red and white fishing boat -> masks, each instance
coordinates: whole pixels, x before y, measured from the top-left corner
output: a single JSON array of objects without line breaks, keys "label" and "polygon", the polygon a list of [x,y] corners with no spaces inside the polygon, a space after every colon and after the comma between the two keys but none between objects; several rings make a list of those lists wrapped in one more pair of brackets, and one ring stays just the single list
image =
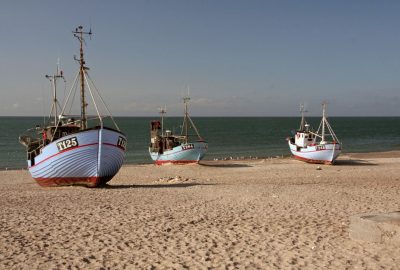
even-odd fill
[{"label": "red and white fishing boat", "polygon": [[[29,172],[39,185],[44,186],[82,185],[90,187],[95,187],[103,185],[109,181],[116,175],[123,163],[127,140],[125,135],[119,129],[88,73],[89,68],[85,64],[83,51],[84,35],[92,35],[91,31],[87,32],[83,31],[83,27],[79,26],[73,33],[80,43],[80,58],[76,59],[80,67],[70,91],[62,108],[57,100],[56,89],[57,80],[64,77],[57,67],[57,73],[51,76],[45,75],[52,82],[53,90],[53,102],[49,118],[45,125],[38,125],[19,137],[20,142],[27,147],[27,160]],[[80,88],[80,116],[72,114],[74,95]],[[91,116],[87,114],[87,108],[89,101],[84,94],[88,91],[97,115]],[[105,121],[108,117],[112,125],[107,127]],[[106,110],[107,115],[100,115],[100,109]],[[97,105],[96,99],[101,101],[101,107]]]},{"label": "red and white fishing boat", "polygon": [[294,137],[288,138],[288,142],[292,155],[297,159],[310,163],[333,164],[337,157],[340,155],[342,148],[341,144],[329,123],[326,116],[326,105],[325,101],[322,105],[323,109],[323,116],[317,132],[312,131],[309,124],[305,121],[304,112],[305,114],[304,106],[301,106],[301,122],[299,130],[296,132]]}]

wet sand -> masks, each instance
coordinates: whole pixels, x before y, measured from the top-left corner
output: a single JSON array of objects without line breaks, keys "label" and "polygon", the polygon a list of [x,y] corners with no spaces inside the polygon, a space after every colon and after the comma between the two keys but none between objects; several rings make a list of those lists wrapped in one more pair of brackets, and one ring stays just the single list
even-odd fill
[{"label": "wet sand", "polygon": [[138,165],[125,165],[107,188],[94,189],[78,187],[41,188],[31,178],[27,170],[0,171],[0,269],[222,269],[398,269],[400,264],[399,247],[394,245],[357,241],[349,238],[349,220],[352,215],[371,212],[391,212],[400,210],[400,152],[394,152],[342,155],[335,166],[308,164],[288,158],[236,161],[205,161],[200,165],[170,166]]}]

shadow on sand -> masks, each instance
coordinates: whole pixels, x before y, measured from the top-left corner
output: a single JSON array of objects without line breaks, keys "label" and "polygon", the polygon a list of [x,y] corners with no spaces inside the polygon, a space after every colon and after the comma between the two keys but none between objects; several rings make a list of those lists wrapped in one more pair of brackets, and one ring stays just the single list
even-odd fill
[{"label": "shadow on sand", "polygon": [[140,184],[137,185],[133,184],[121,185],[111,185],[107,184],[101,187],[101,188],[110,189],[120,189],[139,188],[185,188],[195,186],[212,186],[216,184],[212,184],[192,183],[172,183],[170,184],[150,184],[146,185]]},{"label": "shadow on sand", "polygon": [[237,168],[252,167],[251,165],[245,164],[231,164],[227,163],[223,164],[217,164],[203,163],[199,163],[200,166],[212,167],[229,168]]},{"label": "shadow on sand", "polygon": [[335,161],[335,165],[340,166],[375,166],[379,164],[374,163],[364,160],[359,159],[355,160],[354,159],[352,160],[337,160]]}]

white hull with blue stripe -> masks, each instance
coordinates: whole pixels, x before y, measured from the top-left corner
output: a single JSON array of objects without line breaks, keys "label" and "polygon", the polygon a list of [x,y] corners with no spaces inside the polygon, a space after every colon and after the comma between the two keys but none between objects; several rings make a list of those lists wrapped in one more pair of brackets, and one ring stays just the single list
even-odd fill
[{"label": "white hull with blue stripe", "polygon": [[82,131],[65,136],[48,144],[41,149],[41,153],[37,155],[28,161],[28,168],[32,176],[40,186],[81,185],[92,187],[103,185],[114,177],[122,166],[125,152],[126,142],[126,137],[120,132],[115,130],[102,128],[96,128]]},{"label": "white hull with blue stripe", "polygon": [[167,150],[162,153],[156,152],[152,152],[150,147],[149,152],[152,159],[158,165],[160,165],[168,163],[179,164],[198,163],[204,156],[208,148],[208,144],[205,142],[196,142],[192,143],[185,143],[175,147],[169,150]]},{"label": "white hull with blue stripe", "polygon": [[[190,99],[187,95],[183,99],[185,107],[183,124],[181,134],[174,134],[169,130],[164,130],[164,115],[166,112],[166,108],[160,108],[161,120],[151,121],[150,130],[150,137],[151,141],[149,147],[149,153],[152,159],[157,165],[168,164],[181,164],[198,163],[204,156],[208,149],[208,144],[200,135],[195,125],[191,119],[188,112],[188,103]],[[193,134],[189,135],[189,130],[193,130],[196,134],[197,140],[193,138]]]},{"label": "white hull with blue stripe", "polygon": [[[94,187],[103,185],[112,179],[118,172],[122,165],[126,149],[126,137],[119,129],[104,101],[87,72],[89,69],[86,65],[83,52],[84,36],[92,36],[92,30],[84,31],[82,26],[78,26],[73,32],[74,37],[78,39],[80,44],[80,57],[76,60],[80,63],[79,71],[76,75],[74,82],[62,106],[58,103],[56,85],[58,78],[66,81],[61,70],[57,67],[57,72],[53,75],[44,76],[51,81],[53,93],[51,110],[47,124],[42,126],[38,125],[19,137],[20,142],[27,147],[27,160],[29,172],[39,185],[44,186],[82,185]],[[72,111],[75,94],[78,90],[78,84],[80,89],[80,118]],[[92,100],[92,104],[97,114],[95,117],[87,114],[87,108],[90,103],[85,92],[88,91]],[[113,123],[116,129],[104,127],[104,119],[109,117]],[[95,103],[100,99],[102,107]],[[103,109],[107,114],[101,113]]]}]

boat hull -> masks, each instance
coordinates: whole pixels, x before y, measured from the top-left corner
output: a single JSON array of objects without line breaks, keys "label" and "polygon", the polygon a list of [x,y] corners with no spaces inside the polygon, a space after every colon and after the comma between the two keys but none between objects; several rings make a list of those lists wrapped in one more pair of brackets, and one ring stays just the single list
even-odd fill
[{"label": "boat hull", "polygon": [[187,164],[198,163],[204,156],[208,148],[208,144],[205,142],[194,142],[190,143],[184,144],[177,146],[170,150],[165,151],[161,154],[157,152],[151,152],[149,148],[150,155],[152,159],[157,165],[170,164]]},{"label": "boat hull", "polygon": [[304,161],[309,163],[324,164],[333,164],[341,152],[341,145],[336,143],[329,143],[321,145],[313,145],[305,147],[298,147],[289,140],[289,146],[292,154],[296,159]]},{"label": "boat hull", "polygon": [[32,160],[28,160],[28,168],[32,176],[39,185],[46,187],[54,186],[77,185],[82,185],[90,187],[97,187],[105,184],[115,176],[121,167],[124,159],[126,143],[126,137],[121,133],[115,130],[99,128],[83,131],[65,136],[43,147],[41,153]]}]

